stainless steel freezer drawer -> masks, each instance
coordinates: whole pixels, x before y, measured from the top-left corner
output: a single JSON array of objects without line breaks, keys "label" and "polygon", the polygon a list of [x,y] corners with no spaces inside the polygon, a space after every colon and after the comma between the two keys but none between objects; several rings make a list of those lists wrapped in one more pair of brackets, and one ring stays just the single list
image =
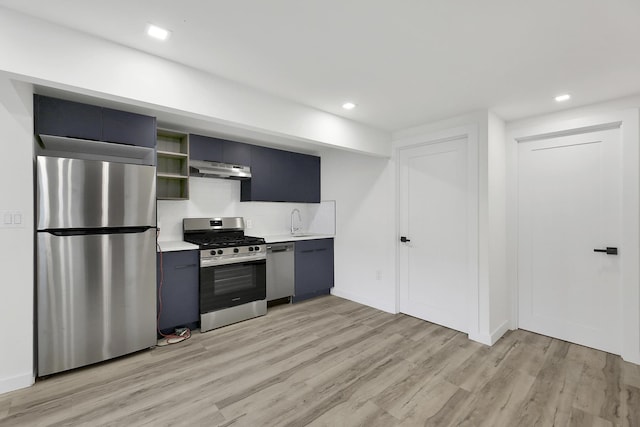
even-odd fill
[{"label": "stainless steel freezer drawer", "polygon": [[46,232],[37,232],[37,275],[38,375],[42,376],[94,363],[153,346],[156,342],[156,288],[155,227],[140,233],[73,235],[56,235]]},{"label": "stainless steel freezer drawer", "polygon": [[156,226],[156,167],[100,161],[38,156],[37,161],[36,205],[37,209],[37,229],[96,228],[138,226]]}]

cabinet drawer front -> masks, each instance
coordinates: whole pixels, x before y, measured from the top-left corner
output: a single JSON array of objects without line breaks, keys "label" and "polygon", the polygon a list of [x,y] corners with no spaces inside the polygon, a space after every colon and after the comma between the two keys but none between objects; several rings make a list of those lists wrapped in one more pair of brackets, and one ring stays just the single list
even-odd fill
[{"label": "cabinet drawer front", "polygon": [[296,253],[310,252],[321,251],[333,251],[333,238],[328,238],[326,239],[317,239],[297,241],[295,244]]}]

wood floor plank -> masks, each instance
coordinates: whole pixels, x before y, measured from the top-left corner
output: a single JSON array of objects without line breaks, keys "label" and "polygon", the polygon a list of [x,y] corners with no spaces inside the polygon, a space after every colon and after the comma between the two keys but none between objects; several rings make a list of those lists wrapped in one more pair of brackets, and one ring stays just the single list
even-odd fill
[{"label": "wood floor plank", "polygon": [[315,420],[311,422],[308,426],[313,427],[393,427],[400,422],[389,414],[378,407],[370,401],[367,401],[362,404],[357,404],[350,400],[331,409]]},{"label": "wood floor plank", "polygon": [[629,385],[624,386],[621,414],[621,426],[630,427],[640,426],[640,388]]},{"label": "wood floor plank", "polygon": [[569,416],[569,420],[567,424],[570,427],[582,427],[586,426],[597,427],[613,427],[617,425],[608,420],[603,419],[588,413],[576,408],[574,408]]},{"label": "wood floor plank", "polygon": [[468,408],[460,412],[461,415],[457,418],[459,424],[467,426],[500,426],[515,425],[515,421],[520,414],[520,409],[523,403],[528,396],[535,379],[524,372],[519,370],[515,370],[505,367],[500,367],[485,385],[476,393]]},{"label": "wood floor plank", "polygon": [[579,386],[573,406],[576,408],[595,416],[608,420],[614,424],[619,424],[621,421],[621,405],[622,391],[620,358],[609,354],[604,356],[604,366],[599,368],[600,365],[586,364],[583,371],[579,382]]},{"label": "wood floor plank", "polygon": [[37,381],[34,387],[0,395],[0,426],[113,426],[166,425],[247,426],[418,426],[481,425],[502,426],[557,425],[640,426],[640,367],[612,355],[521,330],[510,331],[491,348],[471,341],[465,334],[401,314],[390,314],[330,295],[299,303],[269,308],[268,315],[205,333],[194,332],[192,338],[179,344],[156,348]]}]

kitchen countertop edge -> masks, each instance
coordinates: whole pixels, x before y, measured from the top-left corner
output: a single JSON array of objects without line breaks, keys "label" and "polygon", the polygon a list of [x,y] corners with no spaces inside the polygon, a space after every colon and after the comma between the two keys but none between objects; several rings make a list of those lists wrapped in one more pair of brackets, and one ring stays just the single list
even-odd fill
[{"label": "kitchen countertop edge", "polygon": [[[160,247],[162,252],[168,252],[190,250],[198,250],[199,246],[194,244],[183,241],[159,241],[158,243]],[[158,252],[161,251],[157,249]]]},{"label": "kitchen countertop edge", "polygon": [[277,243],[293,241],[312,240],[320,239],[335,238],[335,235],[323,234],[313,234],[302,236],[293,236],[288,234],[286,235],[273,235],[263,236],[267,244],[272,243]]}]

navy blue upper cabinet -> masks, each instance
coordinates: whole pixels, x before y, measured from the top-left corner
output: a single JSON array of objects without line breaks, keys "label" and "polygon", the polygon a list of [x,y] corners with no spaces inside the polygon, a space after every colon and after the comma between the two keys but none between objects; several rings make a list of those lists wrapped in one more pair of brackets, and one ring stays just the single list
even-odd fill
[{"label": "navy blue upper cabinet", "polygon": [[222,162],[222,141],[224,140],[193,134],[189,134],[189,159]]},{"label": "navy blue upper cabinet", "polygon": [[241,201],[264,201],[320,203],[320,157],[263,147],[251,146],[251,159],[252,179],[241,182]]},{"label": "navy blue upper cabinet", "polygon": [[34,116],[35,134],[40,135],[49,135],[133,145],[154,148],[156,143],[156,119],[153,117],[91,105],[38,95],[34,95]]},{"label": "navy blue upper cabinet", "polygon": [[102,140],[108,142],[114,142],[140,146],[154,148],[156,144],[156,118],[149,116],[106,108],[103,107]]},{"label": "navy blue upper cabinet", "polygon": [[251,145],[232,141],[223,140],[223,162],[237,165],[250,166],[251,164]]},{"label": "navy blue upper cabinet", "polygon": [[35,134],[43,134],[56,136],[76,138],[99,141],[102,137],[102,108],[95,106],[53,98],[36,95],[34,95]]},{"label": "navy blue upper cabinet", "polygon": [[190,158],[196,160],[202,160],[219,162],[245,166],[250,166],[251,162],[251,145],[212,137],[191,134],[189,135],[190,153]]}]

